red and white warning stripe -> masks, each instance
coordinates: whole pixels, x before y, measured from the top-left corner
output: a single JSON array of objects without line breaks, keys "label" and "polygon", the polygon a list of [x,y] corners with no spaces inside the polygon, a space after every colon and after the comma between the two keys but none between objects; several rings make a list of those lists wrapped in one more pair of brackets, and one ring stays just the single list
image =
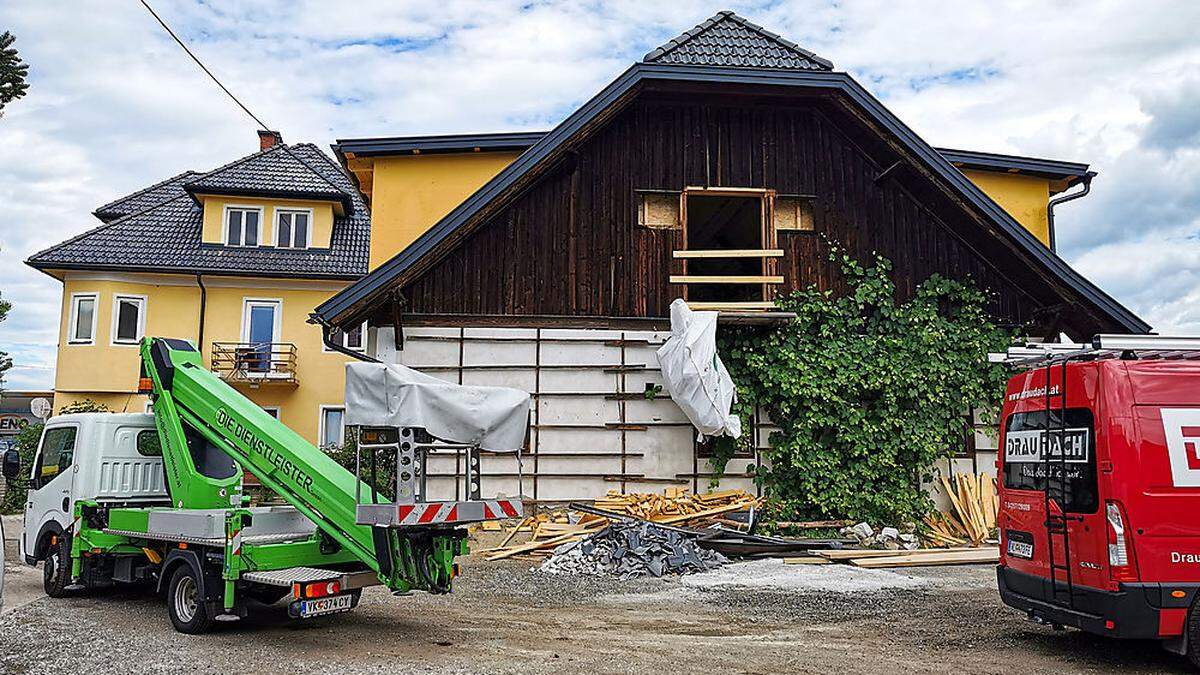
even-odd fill
[{"label": "red and white warning stripe", "polygon": [[[519,517],[523,511],[520,500],[504,499],[463,502],[436,502],[398,505],[397,525],[420,525],[440,523],[471,522]],[[482,508],[482,519],[478,516],[480,504]]]}]

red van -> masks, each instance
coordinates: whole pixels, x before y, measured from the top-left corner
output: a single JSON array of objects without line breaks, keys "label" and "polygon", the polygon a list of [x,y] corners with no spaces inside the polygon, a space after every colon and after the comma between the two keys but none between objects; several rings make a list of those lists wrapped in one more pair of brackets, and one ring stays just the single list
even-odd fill
[{"label": "red van", "polygon": [[1003,601],[1036,621],[1119,638],[1161,639],[1169,650],[1187,655],[1200,667],[1200,603],[1195,602],[1200,584],[1200,359],[1200,352],[1113,350],[1089,349],[1058,353],[1010,379],[1002,409],[1000,451],[998,460],[1000,555],[998,586]]}]

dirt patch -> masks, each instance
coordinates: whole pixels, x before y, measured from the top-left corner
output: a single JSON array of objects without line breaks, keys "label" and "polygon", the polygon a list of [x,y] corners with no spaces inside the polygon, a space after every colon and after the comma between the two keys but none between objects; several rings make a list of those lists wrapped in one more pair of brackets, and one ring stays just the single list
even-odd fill
[{"label": "dirt patch", "polygon": [[250,618],[205,636],[185,636],[172,631],[161,599],[142,593],[106,593],[54,601],[42,598],[0,616],[0,671],[20,673],[70,670],[100,673],[186,668],[195,672],[477,672],[754,672],[845,673],[893,671],[975,673],[1016,672],[1146,672],[1185,671],[1185,661],[1162,651],[1155,643],[1120,643],[1076,632],[1057,633],[1030,623],[1000,604],[994,588],[994,571],[988,565],[890,572],[898,577],[853,578],[849,587],[844,568],[750,564],[711,578],[618,580],[539,574],[521,562],[485,563],[470,560],[454,594],[437,597],[419,594],[396,599],[380,589],[368,589],[359,608],[348,614],[300,624],[287,620],[284,605],[258,608]]}]

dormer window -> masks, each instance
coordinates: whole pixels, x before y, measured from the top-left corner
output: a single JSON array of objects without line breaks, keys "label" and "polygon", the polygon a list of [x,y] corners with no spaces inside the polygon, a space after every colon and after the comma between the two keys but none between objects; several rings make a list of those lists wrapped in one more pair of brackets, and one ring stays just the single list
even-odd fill
[{"label": "dormer window", "polygon": [[309,239],[309,229],[312,218],[312,209],[277,209],[276,236],[276,247],[281,248],[290,248],[303,249],[308,247]]},{"label": "dormer window", "polygon": [[225,214],[225,230],[226,234],[225,241],[226,245],[239,247],[258,246],[259,242],[259,225],[261,221],[262,212],[261,208],[247,207],[232,207],[226,207]]}]

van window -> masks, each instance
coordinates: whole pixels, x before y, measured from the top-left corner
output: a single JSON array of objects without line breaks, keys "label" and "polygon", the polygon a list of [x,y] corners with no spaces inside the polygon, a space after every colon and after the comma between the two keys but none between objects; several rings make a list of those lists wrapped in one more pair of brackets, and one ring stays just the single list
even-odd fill
[{"label": "van window", "polygon": [[41,452],[35,470],[34,481],[39,488],[67,469],[72,465],[77,428],[73,425],[48,429],[43,435]]},{"label": "van window", "polygon": [[[1065,410],[1065,431],[1062,431],[1061,410],[1049,411],[1050,432],[1047,436],[1047,410],[1011,414],[1005,422],[1003,480],[1006,489],[1045,491],[1048,484],[1051,495],[1065,511],[1075,513],[1094,513],[1099,505],[1097,484],[1094,419],[1091,410],[1084,408]],[[1043,461],[1047,450],[1050,457],[1050,462]]]},{"label": "van window", "polygon": [[136,448],[138,453],[143,456],[152,457],[162,457],[162,450],[157,430],[144,430],[137,433],[136,441]]}]

